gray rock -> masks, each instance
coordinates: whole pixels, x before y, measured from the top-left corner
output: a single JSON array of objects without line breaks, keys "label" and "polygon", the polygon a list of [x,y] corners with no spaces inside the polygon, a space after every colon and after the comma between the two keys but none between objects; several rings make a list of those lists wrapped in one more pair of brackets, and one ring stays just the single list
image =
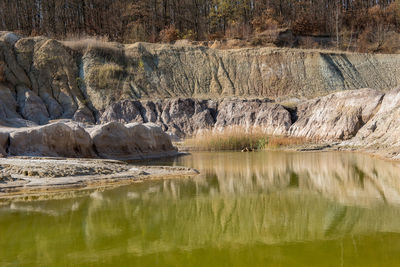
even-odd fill
[{"label": "gray rock", "polygon": [[9,137],[9,133],[4,131],[3,130],[2,132],[0,128],[0,156],[7,156],[6,148],[8,141]]},{"label": "gray rock", "polygon": [[21,36],[17,35],[16,33],[10,32],[4,32],[1,36],[6,42],[13,46],[20,38],[21,40]]},{"label": "gray rock", "polygon": [[26,87],[24,86],[17,86],[17,101],[19,105],[19,110],[22,116],[26,119],[42,125],[47,123],[49,119],[49,115],[45,105],[40,97]]},{"label": "gray rock", "polygon": [[141,114],[141,109],[144,109],[139,101],[123,100],[112,104],[105,110],[99,120],[100,123],[113,122],[111,121],[123,123],[138,122],[144,122],[143,118]]},{"label": "gray rock", "polygon": [[195,134],[198,130],[203,129],[209,129],[213,127],[215,123],[215,118],[211,115],[211,111],[208,107],[208,101],[201,100],[188,98],[185,99],[180,98],[174,99],[166,100],[163,105],[163,110],[161,116],[162,121],[167,127],[168,131],[176,135],[181,138],[187,135],[189,136]]},{"label": "gray rock", "polygon": [[10,88],[1,84],[0,85],[0,119],[2,120],[19,118],[20,120],[21,116],[17,113],[17,104],[13,95],[11,92]]},{"label": "gray rock", "polygon": [[259,100],[224,99],[218,106],[218,113],[216,121],[215,128],[220,130],[226,127],[237,126],[247,129],[257,127],[268,134],[282,135],[286,134],[291,124],[291,114],[283,106],[273,103],[269,99]]},{"label": "gray rock", "polygon": [[73,119],[74,121],[86,123],[93,124],[95,123],[95,119],[92,112],[89,108],[85,107],[81,107],[83,108],[79,108],[75,113]]}]

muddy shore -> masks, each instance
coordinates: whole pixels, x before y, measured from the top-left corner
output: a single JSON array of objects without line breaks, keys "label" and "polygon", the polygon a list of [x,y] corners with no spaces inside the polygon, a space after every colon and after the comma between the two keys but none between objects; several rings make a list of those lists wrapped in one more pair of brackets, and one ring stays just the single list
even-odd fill
[{"label": "muddy shore", "polygon": [[198,170],[182,167],[152,166],[136,166],[122,161],[110,160],[88,159],[51,158],[19,157],[5,158],[0,159],[0,204],[18,200],[30,200],[41,199],[46,195],[56,197],[68,197],[72,191],[79,192],[117,186],[150,180],[159,179],[181,178],[190,177],[198,174]]}]

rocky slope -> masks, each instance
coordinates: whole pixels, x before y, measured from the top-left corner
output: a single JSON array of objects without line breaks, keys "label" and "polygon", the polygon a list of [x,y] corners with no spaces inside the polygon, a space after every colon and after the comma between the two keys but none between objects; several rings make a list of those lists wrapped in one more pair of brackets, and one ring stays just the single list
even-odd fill
[{"label": "rocky slope", "polygon": [[138,43],[129,45],[91,41],[61,42],[43,37],[23,38],[10,32],[0,32],[0,100],[2,104],[0,116],[4,123],[11,119],[24,126],[24,119],[39,124],[45,124],[49,119],[72,118],[80,121],[95,122],[108,106],[119,100],[150,99],[161,99],[175,97],[193,98],[252,97],[270,98],[285,97],[304,97],[308,98],[326,94],[333,91],[364,88],[387,89],[398,86],[400,78],[400,55],[366,54],[344,53],[324,51],[268,48],[218,50],[197,46]]},{"label": "rocky slope", "polygon": [[[372,151],[381,151],[391,158],[400,158],[400,146],[398,142],[399,90],[388,91],[398,85],[400,80],[400,55],[360,54],[321,51],[268,48],[219,50],[197,46],[136,43],[131,45],[91,41],[61,42],[43,37],[24,38],[12,33],[0,32],[0,125],[13,128],[2,129],[0,136],[0,153],[12,155],[82,156],[123,157],[175,151],[162,129],[175,137],[191,136],[201,129],[219,129],[236,125],[244,128],[259,127],[269,134],[299,136],[322,142],[344,142],[343,146],[366,148]],[[70,119],[86,124],[85,129],[75,123],[46,124],[57,119]],[[294,99],[287,107],[276,100]]]},{"label": "rocky slope", "polygon": [[[103,123],[110,121],[117,121],[126,123],[152,121],[171,134],[181,137],[189,136],[201,129],[210,129],[219,130],[225,127],[238,126],[247,129],[253,127],[260,127],[266,134],[302,137],[321,143],[339,143],[342,148],[350,147],[379,153],[389,158],[400,159],[399,127],[400,123],[400,88],[385,93],[371,89],[351,90],[338,92],[299,103],[295,108],[289,108],[266,99],[262,100],[225,99],[219,100],[173,99],[155,102],[149,101],[129,101],[117,102],[107,108],[100,120]],[[157,107],[149,110],[148,106]]]}]

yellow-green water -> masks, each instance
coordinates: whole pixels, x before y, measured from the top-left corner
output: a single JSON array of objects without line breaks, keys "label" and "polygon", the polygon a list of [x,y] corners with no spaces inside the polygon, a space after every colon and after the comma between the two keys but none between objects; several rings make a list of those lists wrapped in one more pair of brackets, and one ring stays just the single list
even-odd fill
[{"label": "yellow-green water", "polygon": [[346,153],[304,153],[270,152],[240,153],[198,153],[162,163],[195,167],[203,174],[194,178],[146,182],[100,192],[94,192],[87,196],[72,199],[25,203],[15,203],[0,208],[0,266],[219,266],[400,266],[400,166],[396,163],[386,162],[363,155]]}]

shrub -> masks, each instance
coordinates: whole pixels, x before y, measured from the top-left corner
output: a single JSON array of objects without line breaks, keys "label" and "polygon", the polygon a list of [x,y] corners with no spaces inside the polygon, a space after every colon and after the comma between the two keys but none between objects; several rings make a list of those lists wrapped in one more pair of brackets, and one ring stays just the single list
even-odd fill
[{"label": "shrub", "polygon": [[167,27],[160,32],[160,38],[162,42],[170,43],[175,41],[179,39],[179,32],[175,27],[174,25],[169,25],[171,26]]},{"label": "shrub", "polygon": [[308,37],[301,38],[299,42],[301,47],[307,49],[313,49],[318,48],[318,43],[314,41],[312,37],[308,36]]}]

